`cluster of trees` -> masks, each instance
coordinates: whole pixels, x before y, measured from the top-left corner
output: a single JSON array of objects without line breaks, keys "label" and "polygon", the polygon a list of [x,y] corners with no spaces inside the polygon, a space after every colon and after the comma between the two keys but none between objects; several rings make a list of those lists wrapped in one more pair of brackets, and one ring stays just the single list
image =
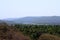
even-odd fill
[{"label": "cluster of trees", "polygon": [[[51,35],[55,35],[60,37],[60,25],[30,25],[30,24],[14,24],[14,25],[7,25],[6,23],[5,25],[0,25],[0,33],[1,35],[0,36],[2,36],[3,35],[4,39],[6,36],[4,36],[4,35],[8,35],[8,32],[9,32],[9,28],[10,30],[13,29],[14,31],[22,32],[25,36],[29,36],[32,40],[38,40],[41,35],[43,35],[43,34],[51,34]],[[9,34],[9,35],[11,35]],[[8,38],[8,36],[7,37]],[[11,37],[9,36],[11,38]]]},{"label": "cluster of trees", "polygon": [[33,40],[37,40],[42,34],[46,33],[54,35],[60,36],[60,25],[33,25],[21,24],[15,24],[14,26],[15,30],[19,30],[20,31],[25,35],[31,36],[29,37]]}]

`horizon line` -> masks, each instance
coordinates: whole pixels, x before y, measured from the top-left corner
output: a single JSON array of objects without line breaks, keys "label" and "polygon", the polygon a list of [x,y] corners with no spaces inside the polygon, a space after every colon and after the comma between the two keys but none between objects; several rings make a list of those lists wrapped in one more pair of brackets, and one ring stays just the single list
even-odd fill
[{"label": "horizon line", "polygon": [[[58,16],[24,16],[27,17],[60,17]],[[25,18],[23,17],[8,17],[6,18],[0,18],[3,19],[8,19],[19,18]]]}]

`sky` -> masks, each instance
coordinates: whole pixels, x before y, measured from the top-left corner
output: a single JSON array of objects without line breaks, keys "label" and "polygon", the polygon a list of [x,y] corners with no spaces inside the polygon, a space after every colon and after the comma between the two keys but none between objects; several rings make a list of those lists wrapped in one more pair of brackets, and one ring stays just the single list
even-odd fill
[{"label": "sky", "polygon": [[60,0],[0,0],[0,19],[9,18],[16,18],[30,16],[60,16]]}]

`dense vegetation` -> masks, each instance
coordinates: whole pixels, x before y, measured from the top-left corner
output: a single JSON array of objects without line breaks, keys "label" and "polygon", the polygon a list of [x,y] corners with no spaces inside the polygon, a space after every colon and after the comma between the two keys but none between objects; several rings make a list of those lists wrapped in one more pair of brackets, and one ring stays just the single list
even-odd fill
[{"label": "dense vegetation", "polygon": [[[29,24],[15,24],[15,25],[7,25],[7,24],[4,24],[2,25],[2,24],[0,24],[0,40],[3,40],[4,39],[4,40],[11,40],[12,39],[12,40],[57,40],[57,39],[60,40],[60,25],[29,25]],[[21,37],[23,38],[21,39]],[[22,37],[23,34],[23,37]],[[20,35],[20,36],[19,36]],[[25,37],[25,38],[24,37]],[[2,39],[1,39],[2,38]],[[20,39],[19,39],[20,38]],[[25,39],[26,38],[26,39]]]},{"label": "dense vegetation", "polygon": [[49,34],[53,35],[60,36],[60,25],[29,25],[23,24],[25,25],[22,24],[18,25],[20,24],[16,24],[14,27],[20,31],[23,32],[24,36],[25,35],[31,36],[29,37],[33,40],[37,40],[42,34]]}]

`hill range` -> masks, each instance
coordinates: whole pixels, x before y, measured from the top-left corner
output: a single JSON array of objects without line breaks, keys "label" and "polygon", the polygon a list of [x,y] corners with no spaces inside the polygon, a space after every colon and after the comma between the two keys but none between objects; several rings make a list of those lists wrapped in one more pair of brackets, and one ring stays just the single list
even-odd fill
[{"label": "hill range", "polygon": [[12,18],[2,19],[0,22],[3,21],[7,23],[14,24],[14,23],[19,24],[60,24],[60,16],[43,16],[41,17],[29,17],[17,18]]}]

